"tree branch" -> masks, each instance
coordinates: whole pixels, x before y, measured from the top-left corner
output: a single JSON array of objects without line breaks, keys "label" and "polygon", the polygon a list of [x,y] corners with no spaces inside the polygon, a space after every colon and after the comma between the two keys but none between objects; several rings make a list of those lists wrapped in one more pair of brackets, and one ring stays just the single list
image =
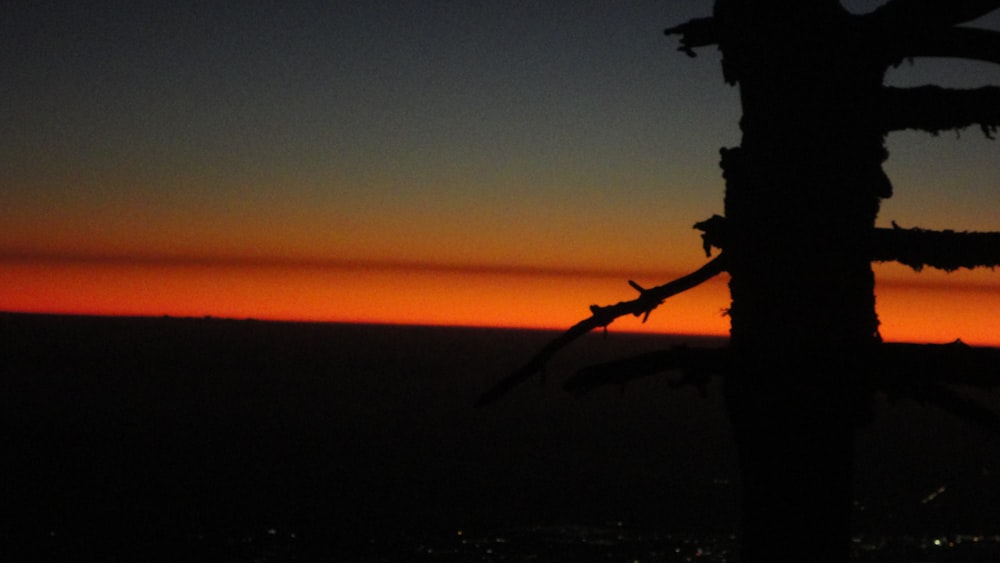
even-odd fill
[{"label": "tree branch", "polygon": [[878,378],[877,385],[890,395],[913,395],[906,389],[913,389],[927,383],[944,383],[973,386],[986,389],[1000,387],[1000,348],[984,347],[970,347],[960,340],[946,344],[881,343],[877,348],[875,372]]},{"label": "tree branch", "polygon": [[[887,393],[893,399],[906,398],[934,405],[958,417],[1000,434],[1000,414],[981,404],[958,393],[947,385],[966,385],[986,389],[1000,387],[1000,348],[971,347],[957,340],[949,344],[883,343],[878,345],[874,358],[875,388]],[[729,367],[730,357],[728,348],[691,348],[680,346],[588,367],[581,370],[564,384],[564,390],[582,395],[604,385],[624,385],[629,381],[667,371],[682,371],[684,375],[680,381],[670,383],[671,387],[690,385],[697,387],[704,398],[711,376],[725,376]]]},{"label": "tree branch", "polygon": [[693,19],[683,24],[665,29],[664,34],[668,36],[673,35],[681,35],[681,46],[677,49],[691,57],[697,56],[693,48],[697,48],[717,44],[719,40],[718,31],[715,20],[710,17]]},{"label": "tree branch", "polygon": [[672,388],[691,384],[698,388],[703,397],[706,392],[705,388],[713,375],[722,375],[728,367],[729,356],[727,347],[715,348],[690,348],[686,346],[678,346],[665,350],[661,350],[587,367],[580,370],[565,382],[563,389],[581,396],[603,385],[619,385],[624,386],[626,382],[666,371],[682,370],[683,376],[680,381],[671,383]]},{"label": "tree branch", "polygon": [[636,299],[607,306],[590,306],[592,316],[574,325],[552,341],[518,370],[503,379],[479,398],[475,406],[483,406],[493,403],[519,384],[537,373],[542,372],[550,359],[560,350],[587,333],[596,328],[606,327],[618,318],[630,314],[635,316],[644,315],[644,319],[667,298],[697,286],[726,270],[725,254],[721,254],[697,270],[687,275],[657,287],[646,289],[631,281],[629,283],[641,293]]},{"label": "tree branch", "polygon": [[897,62],[907,58],[920,57],[940,57],[970,59],[1000,64],[1000,35],[997,31],[972,28],[954,27],[930,33],[896,39],[886,48],[889,58]]},{"label": "tree branch", "polygon": [[947,384],[966,385],[987,389],[1000,387],[1000,348],[971,347],[958,340],[952,343],[943,345],[925,344],[895,343],[881,344],[876,359],[876,386],[886,392],[891,399],[904,397],[926,404],[932,404],[958,417],[1000,434],[1000,414],[989,408],[956,392]]},{"label": "tree branch", "polygon": [[1000,414],[971,399],[964,397],[942,384],[933,384],[924,388],[925,394],[917,399],[923,402],[932,404],[962,419],[978,425],[985,429],[1000,435]]},{"label": "tree branch", "polygon": [[[879,228],[873,229],[870,241],[870,260],[880,262],[897,261],[918,271],[926,266],[947,271],[953,271],[961,268],[1000,267],[1000,232],[957,232],[949,230],[937,231],[918,228],[904,229],[894,223],[891,229]],[[713,247],[724,249],[730,237],[726,218],[716,215],[711,218],[696,224],[695,228],[701,230],[706,253]]]},{"label": "tree branch", "polygon": [[[941,57],[971,59],[1000,64],[1000,33],[992,30],[964,27],[954,27],[950,24],[942,25],[940,20],[932,20],[931,29],[922,29],[918,32],[899,22],[895,9],[888,11],[888,4],[868,17],[877,20],[882,19],[880,27],[891,24],[892,30],[873,34],[880,40],[889,43],[885,48],[889,60],[897,63],[904,59],[918,57]],[[664,34],[668,36],[681,35],[678,50],[692,57],[697,56],[694,49],[719,44],[720,33],[717,21],[711,17],[693,19],[682,24],[665,29]],[[905,7],[903,13],[906,20],[910,14]],[[960,23],[968,20],[959,15]],[[999,7],[1000,2],[991,2]],[[941,7],[943,11],[949,10]]]},{"label": "tree branch", "polygon": [[893,223],[893,229],[875,229],[872,241],[872,260],[881,262],[896,261],[919,271],[926,266],[951,272],[960,268],[993,267],[1000,266],[1000,232],[976,232],[934,231],[917,228],[903,229]]},{"label": "tree branch", "polygon": [[[1000,387],[1000,348],[971,347],[958,340],[949,344],[884,343],[877,345],[874,360],[875,387],[895,398],[905,397],[926,401],[934,394],[926,390],[945,384],[967,385],[985,389]],[[563,385],[565,390],[581,395],[605,385],[623,385],[629,381],[668,371],[683,371],[685,376],[672,386],[693,385],[702,388],[711,376],[724,376],[729,368],[730,357],[728,347],[696,348],[678,346],[666,350],[656,351],[587,367],[580,370]]]},{"label": "tree branch", "polygon": [[1000,8],[1000,0],[891,0],[872,12],[869,17],[878,22],[880,26],[888,31],[899,33],[918,33],[934,29],[941,29],[971,21]]},{"label": "tree branch", "polygon": [[964,128],[978,123],[987,136],[993,139],[993,134],[1000,125],[1000,87],[990,86],[970,90],[948,89],[935,86],[923,86],[914,88],[899,88],[887,87],[883,88],[881,105],[883,118],[883,130],[888,132],[909,129],[923,130],[936,134],[943,130]]}]

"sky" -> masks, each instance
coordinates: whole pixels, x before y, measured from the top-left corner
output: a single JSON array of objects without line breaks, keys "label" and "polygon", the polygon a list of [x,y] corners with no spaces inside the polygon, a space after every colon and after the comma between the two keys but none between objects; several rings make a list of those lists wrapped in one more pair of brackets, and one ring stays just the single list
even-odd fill
[{"label": "sky", "polygon": [[[723,185],[717,150],[739,144],[738,91],[723,82],[716,49],[706,47],[694,60],[680,53],[662,29],[711,12],[711,0],[323,2],[318,1],[114,2],[14,1],[3,3],[0,45],[0,310],[9,311],[564,328],[589,315],[588,306],[634,298],[627,279],[654,286],[695,269],[706,261],[694,223],[722,211]],[[892,133],[886,169],[896,190],[883,204],[879,225],[1000,231],[1000,146],[972,128],[959,134]],[[946,274],[881,264],[876,268],[878,309],[886,339],[1000,343],[990,318],[1000,307],[1000,274],[988,270]],[[612,328],[721,335],[728,330],[725,277],[669,301],[644,324],[627,318]],[[982,63],[936,60],[905,63],[888,76],[891,84],[969,87],[1000,83],[1000,68]],[[851,0],[846,8],[864,13],[882,2]],[[1000,16],[994,14],[974,24],[1000,30]]]}]

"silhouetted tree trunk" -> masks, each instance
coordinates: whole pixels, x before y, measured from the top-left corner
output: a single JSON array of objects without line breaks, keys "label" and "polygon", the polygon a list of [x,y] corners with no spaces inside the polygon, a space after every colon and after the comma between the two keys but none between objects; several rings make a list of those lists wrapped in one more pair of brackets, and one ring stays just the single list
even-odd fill
[{"label": "silhouetted tree trunk", "polygon": [[848,558],[854,428],[866,420],[875,367],[891,355],[880,343],[870,260],[895,259],[919,269],[927,263],[945,269],[996,264],[996,234],[874,230],[880,199],[892,195],[891,184],[882,171],[885,133],[900,129],[941,130],[978,124],[990,138],[1000,122],[1000,89],[950,90],[932,86],[904,89],[882,87],[884,70],[910,56],[948,56],[1000,63],[1000,33],[955,26],[1000,8],[1000,0],[891,0],[867,16],[850,16],[836,0],[716,0],[714,17],[693,20],[666,32],[682,35],[682,52],[717,43],[722,52],[726,82],[739,85],[743,114],[741,147],[721,151],[726,182],[725,217],[696,225],[705,231],[706,246],[724,246],[732,300],[730,355],[725,389],[744,479],[742,561],[843,561]]},{"label": "silhouetted tree trunk", "polygon": [[880,200],[890,196],[893,188],[882,170],[885,134],[902,129],[936,131],[978,124],[989,137],[1000,127],[1000,87],[952,90],[931,86],[905,89],[883,87],[885,69],[910,56],[949,56],[1000,63],[1000,33],[955,26],[1000,8],[999,0],[891,0],[867,16],[850,16],[836,0],[716,0],[714,17],[696,19],[666,31],[681,36],[681,51],[717,44],[722,51],[724,78],[741,89],[741,146],[722,150],[722,168],[726,182],[725,215],[700,222],[706,249],[723,248],[723,253],[693,273],[650,290],[630,282],[640,295],[632,301],[591,308],[592,316],[573,326],[480,398],[479,405],[489,404],[536,372],[559,350],[580,336],[625,314],[647,315],[664,300],[726,270],[731,274],[731,336],[728,348],[695,352],[679,348],[593,367],[566,382],[575,393],[667,369],[686,371],[686,381],[702,386],[706,372],[725,374],[727,404],[739,453],[742,478],[742,563],[843,562],[849,559],[855,429],[870,419],[869,400],[875,386],[935,402],[996,430],[1000,417],[952,394],[938,382],[943,364],[955,368],[957,382],[980,382],[996,375],[997,350],[972,350],[965,346],[884,345],[879,338],[871,261],[895,260],[917,269],[927,266],[948,270],[1000,265],[1000,234],[874,228]]},{"label": "silhouetted tree trunk", "polygon": [[881,197],[889,195],[889,185],[880,167],[886,155],[877,113],[883,69],[836,0],[789,1],[773,0],[718,0],[715,12],[725,78],[739,85],[743,114],[741,147],[723,150],[722,164],[726,181],[725,211],[731,240],[726,248],[731,276],[731,347],[733,369],[726,379],[726,398],[739,451],[743,485],[742,563],[793,561],[847,561],[849,545],[854,428],[865,409],[868,356],[879,340],[874,302],[874,280],[868,250]]}]

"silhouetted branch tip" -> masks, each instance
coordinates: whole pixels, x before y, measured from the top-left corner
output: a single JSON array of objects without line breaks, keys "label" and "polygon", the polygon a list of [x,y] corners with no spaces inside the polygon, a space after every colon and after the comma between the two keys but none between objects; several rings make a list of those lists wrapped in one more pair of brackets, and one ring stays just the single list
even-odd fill
[{"label": "silhouetted branch tip", "polygon": [[710,17],[693,19],[687,22],[664,30],[664,34],[668,36],[675,35],[681,35],[681,45],[677,50],[684,53],[690,57],[696,57],[695,48],[718,44],[718,30],[714,19]]},{"label": "silhouetted branch tip", "polygon": [[493,403],[512,389],[544,368],[547,363],[557,352],[595,328],[605,328],[619,317],[628,315],[648,317],[650,312],[661,304],[665,299],[697,286],[726,270],[725,254],[722,253],[692,273],[662,285],[647,289],[632,281],[628,283],[640,292],[639,298],[607,306],[590,305],[591,316],[577,323],[550,342],[523,366],[496,384],[479,398],[475,406],[483,406]]},{"label": "silhouetted branch tip", "polygon": [[703,248],[707,257],[711,257],[711,250],[713,247],[721,249],[725,241],[728,237],[725,218],[717,214],[708,219],[695,224],[693,228],[702,231]]}]

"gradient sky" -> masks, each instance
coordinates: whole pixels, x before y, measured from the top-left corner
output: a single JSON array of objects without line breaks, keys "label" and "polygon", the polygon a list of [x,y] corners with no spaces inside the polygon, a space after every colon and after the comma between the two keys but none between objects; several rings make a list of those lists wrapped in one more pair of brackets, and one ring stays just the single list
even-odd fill
[{"label": "gradient sky", "polygon": [[[714,48],[691,60],[661,33],[664,28],[711,12],[711,0],[322,2],[318,1],[158,2],[131,2],[5,1],[0,26],[0,225],[0,310],[514,326],[565,327],[588,315],[587,306],[633,298],[627,278],[651,286],[696,268],[706,260],[692,224],[722,210],[723,187],[717,149],[739,144],[737,90],[724,84]],[[897,194],[884,203],[879,224],[1000,231],[1000,146],[972,128],[959,135],[892,134],[887,166]],[[880,265],[878,299],[886,338],[1000,343],[990,319],[1000,308],[1000,274],[988,271],[945,275]],[[725,333],[726,281],[720,278],[654,313],[648,328],[670,332]],[[891,72],[892,84],[1000,85],[1000,67],[955,61],[915,61]],[[844,4],[853,11],[868,11],[881,2],[856,0]],[[1000,30],[1000,15],[994,14],[975,24]]]}]

